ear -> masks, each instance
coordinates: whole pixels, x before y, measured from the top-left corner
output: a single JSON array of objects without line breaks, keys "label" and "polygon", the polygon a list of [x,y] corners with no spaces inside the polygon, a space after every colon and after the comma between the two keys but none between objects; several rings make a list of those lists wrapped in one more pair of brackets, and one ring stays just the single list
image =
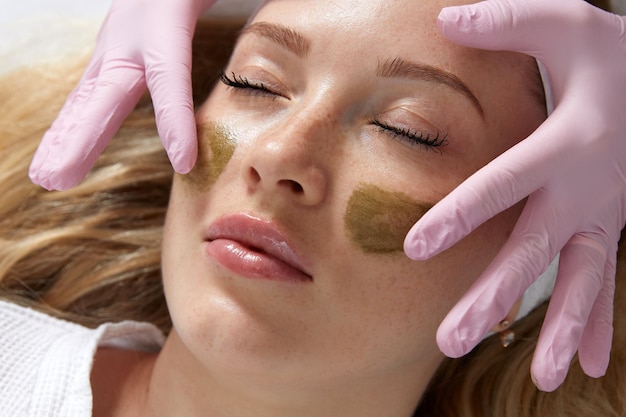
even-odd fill
[{"label": "ear", "polygon": [[505,330],[512,325],[516,318],[521,306],[522,299],[520,298],[512,307],[503,320],[491,329],[491,331],[497,333],[501,332]]}]

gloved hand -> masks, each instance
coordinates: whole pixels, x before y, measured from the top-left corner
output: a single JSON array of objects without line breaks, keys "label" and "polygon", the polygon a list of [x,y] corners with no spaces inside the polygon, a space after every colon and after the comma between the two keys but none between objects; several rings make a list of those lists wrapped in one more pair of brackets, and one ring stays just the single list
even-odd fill
[{"label": "gloved hand", "polygon": [[197,19],[215,0],[114,0],[99,33],[95,51],[80,82],[69,96],[59,115],[43,138],[31,164],[29,174],[33,182],[49,189],[67,189],[77,184],[84,178],[112,137],[148,87],[153,101],[159,133],[174,169],[180,173],[186,173],[193,167],[197,154],[197,139],[191,90],[191,42]]},{"label": "gloved hand", "polygon": [[617,243],[626,218],[626,18],[605,12],[579,0],[489,0],[477,4],[442,9],[438,24],[444,35],[454,42],[472,47],[495,50],[512,50],[532,55],[547,67],[556,109],[534,133],[469,178],[425,215],[410,231],[405,241],[405,253],[416,261],[429,258],[447,249],[489,218],[529,196],[522,214],[512,234],[493,262],[452,310],[440,326],[437,337],[440,349],[449,357],[459,357],[471,350],[495,324],[501,321],[514,303],[560,251],[560,265],[554,291],[534,354],[531,372],[536,385],[544,391],[553,391],[563,382],[573,355],[578,351],[581,366],[586,374],[596,378],[606,373],[612,338],[612,322]]}]

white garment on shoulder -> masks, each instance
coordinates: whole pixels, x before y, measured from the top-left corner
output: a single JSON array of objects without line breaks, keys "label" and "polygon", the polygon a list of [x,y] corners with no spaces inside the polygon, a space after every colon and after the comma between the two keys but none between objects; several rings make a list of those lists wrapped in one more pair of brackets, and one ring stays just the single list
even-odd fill
[{"label": "white garment on shoulder", "polygon": [[95,330],[65,321],[4,301],[0,301],[0,417],[88,417],[92,415],[92,398],[90,375],[96,349],[103,346],[146,351],[159,351],[164,341],[164,336],[154,325],[130,321],[102,325]]}]

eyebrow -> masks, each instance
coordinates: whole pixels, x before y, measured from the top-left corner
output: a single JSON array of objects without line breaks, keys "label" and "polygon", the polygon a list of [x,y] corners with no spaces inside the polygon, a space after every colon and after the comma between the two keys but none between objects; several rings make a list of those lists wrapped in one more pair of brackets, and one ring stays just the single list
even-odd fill
[{"label": "eyebrow", "polygon": [[469,88],[459,77],[440,68],[422,63],[416,63],[404,60],[400,58],[396,58],[379,62],[376,75],[380,77],[390,78],[399,77],[412,79],[445,85],[460,93],[470,100],[470,101],[484,119],[484,111],[479,101]]},{"label": "eyebrow", "polygon": [[[380,77],[388,78],[401,77],[441,84],[445,85],[460,93],[469,99],[484,120],[484,111],[479,101],[466,84],[457,76],[442,69],[425,64],[412,62],[399,58],[379,62],[376,75]],[[273,23],[257,22],[243,28],[241,34],[254,34],[269,39],[290,51],[300,58],[305,58],[311,47],[311,41],[301,34],[285,26]]]},{"label": "eyebrow", "polygon": [[310,41],[302,35],[295,31],[284,26],[277,24],[262,22],[258,22],[243,28],[241,34],[253,34],[270,39],[293,53],[299,57],[304,58],[309,52],[311,45]]}]

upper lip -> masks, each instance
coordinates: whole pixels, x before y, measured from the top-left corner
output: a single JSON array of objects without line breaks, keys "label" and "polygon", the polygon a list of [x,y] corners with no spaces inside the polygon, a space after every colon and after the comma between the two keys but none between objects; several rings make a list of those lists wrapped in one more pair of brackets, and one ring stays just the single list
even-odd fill
[{"label": "upper lip", "polygon": [[218,239],[226,239],[236,241],[253,250],[267,254],[287,264],[312,278],[307,264],[294,248],[283,232],[281,232],[274,222],[256,217],[249,214],[241,213],[243,214],[232,215],[219,218],[208,226],[205,238],[208,242]]}]

